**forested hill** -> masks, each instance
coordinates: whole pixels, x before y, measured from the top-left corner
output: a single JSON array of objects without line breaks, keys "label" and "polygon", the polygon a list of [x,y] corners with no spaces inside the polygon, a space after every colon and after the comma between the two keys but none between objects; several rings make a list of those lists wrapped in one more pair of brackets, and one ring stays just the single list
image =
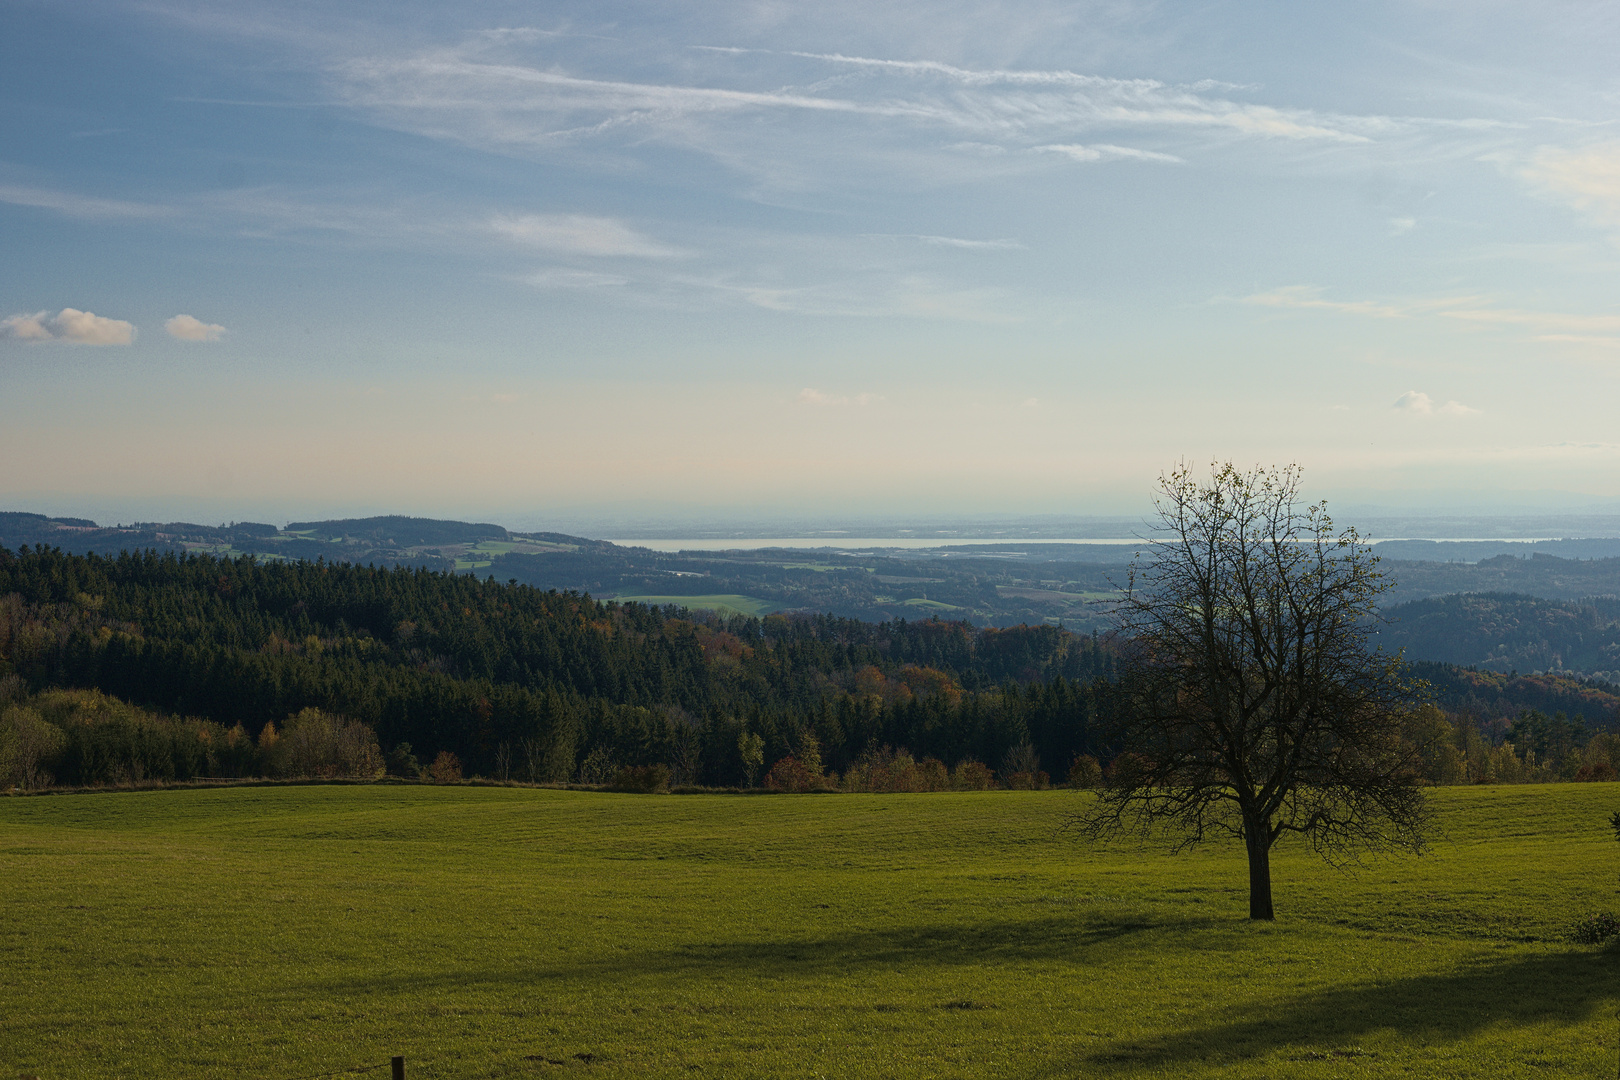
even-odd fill
[{"label": "forested hill", "polygon": [[547,533],[515,535],[500,525],[398,516],[291,523],[285,530],[266,523],[238,522],[213,526],[186,522],[147,522],[105,527],[87,519],[53,518],[38,514],[0,511],[0,547],[19,549],[40,545],[72,552],[116,555],[125,551],[193,552],[227,556],[250,554],[273,559],[300,559],[415,566],[444,570],[471,568],[468,553],[488,549],[501,553],[572,551],[595,543]]},{"label": "forested hill", "polygon": [[1558,601],[1511,593],[1471,593],[1428,598],[1387,608],[1379,638],[1388,650],[1404,649],[1409,659],[1438,661],[1502,672],[1562,671],[1620,683],[1620,598],[1600,597],[1576,601]]},{"label": "forested hill", "polygon": [[421,569],[148,553],[105,557],[38,548],[17,553],[0,549],[0,674],[12,669],[32,686],[90,686],[146,706],[256,729],[310,705],[341,713],[373,726],[385,747],[408,740],[420,751],[453,750],[474,770],[488,771],[496,755],[523,745],[537,779],[567,779],[590,749],[606,746],[621,764],[701,758],[693,776],[711,783],[737,782],[737,736],[744,725],[765,738],[771,760],[794,751],[803,732],[814,732],[834,768],[885,742],[953,762],[967,757],[992,762],[1027,742],[1059,773],[1077,753],[1092,750],[1093,680],[1109,675],[1112,655],[1092,638],[1045,625],[997,630],[934,620],[875,624],[831,617],[695,618],[637,604],[602,604],[581,596]]},{"label": "forested hill", "polygon": [[1582,719],[1591,727],[1613,730],[1620,726],[1620,685],[1556,674],[1525,674],[1484,671],[1440,663],[1420,661],[1411,664],[1411,675],[1428,682],[1435,702],[1449,714],[1468,718],[1482,728],[1500,734],[1511,720],[1527,710]]},{"label": "forested hill", "polygon": [[1526,559],[1505,553],[1473,563],[1402,559],[1385,554],[1386,544],[1378,544],[1373,550],[1381,555],[1390,589],[1380,601],[1387,607],[1424,598],[1459,593],[1515,593],[1562,601],[1579,601],[1591,597],[1620,597],[1620,557],[1583,559],[1567,558],[1536,552]]}]

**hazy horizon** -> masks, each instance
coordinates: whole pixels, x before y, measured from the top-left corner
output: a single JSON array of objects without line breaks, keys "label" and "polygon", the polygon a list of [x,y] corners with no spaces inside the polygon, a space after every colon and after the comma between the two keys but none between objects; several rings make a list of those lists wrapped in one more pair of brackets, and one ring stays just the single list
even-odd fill
[{"label": "hazy horizon", "polygon": [[[634,543],[641,540],[775,540],[843,542],[877,539],[924,541],[1004,540],[1030,543],[1107,542],[1151,534],[1151,515],[979,515],[935,516],[862,515],[813,517],[730,514],[679,517],[532,513],[455,515],[403,514],[399,515],[491,523],[515,532],[559,532],[596,539]],[[1515,514],[1409,514],[1348,510],[1329,505],[1338,528],[1353,527],[1369,539],[1510,540],[1620,537],[1620,510],[1577,512],[1527,511]],[[186,522],[208,526],[251,520],[284,528],[294,522],[359,519],[394,515],[394,511],[281,515],[247,512],[223,515],[155,514],[136,506],[136,513],[83,506],[46,512],[34,506],[0,503],[0,512],[24,512],[92,520],[102,526]]]}]

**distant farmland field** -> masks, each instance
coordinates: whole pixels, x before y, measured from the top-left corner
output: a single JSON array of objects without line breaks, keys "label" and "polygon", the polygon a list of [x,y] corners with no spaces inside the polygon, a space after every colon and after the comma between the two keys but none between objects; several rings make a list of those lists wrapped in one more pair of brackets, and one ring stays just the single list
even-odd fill
[{"label": "distant farmland field", "polygon": [[412,1077],[1080,1077],[1601,1076],[1615,1073],[1620,974],[1614,951],[1565,943],[1561,931],[1577,912],[1614,904],[1618,849],[1605,818],[1620,805],[1620,785],[1446,788],[1435,793],[1447,836],[1430,858],[1376,863],[1350,876],[1284,846],[1276,861],[1278,923],[1247,922],[1243,859],[1235,845],[1188,856],[1079,848],[1060,828],[1085,795],[1062,791],[850,796],[641,796],[475,786],[274,786],[0,798],[0,1075],[49,1078],[303,1076],[407,1056]]}]

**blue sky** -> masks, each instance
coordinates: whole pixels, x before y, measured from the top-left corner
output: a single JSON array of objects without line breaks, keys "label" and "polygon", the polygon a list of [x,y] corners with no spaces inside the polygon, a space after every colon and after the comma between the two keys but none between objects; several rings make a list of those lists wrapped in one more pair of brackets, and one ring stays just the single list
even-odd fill
[{"label": "blue sky", "polygon": [[387,511],[531,522],[562,516],[1136,513],[1158,473],[1180,458],[1302,463],[1313,491],[1342,504],[1485,509],[1615,505],[1620,498],[1620,65],[1620,9],[1611,4],[1374,3],[484,4],[4,3],[0,68],[0,505],[108,517],[276,518]]}]

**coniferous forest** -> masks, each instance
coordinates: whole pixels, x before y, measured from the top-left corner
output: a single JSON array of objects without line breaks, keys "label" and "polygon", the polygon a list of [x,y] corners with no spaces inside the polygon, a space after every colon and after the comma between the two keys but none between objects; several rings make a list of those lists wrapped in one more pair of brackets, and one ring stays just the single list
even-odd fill
[{"label": "coniferous forest", "polygon": [[[230,738],[260,739],[264,729],[310,708],[365,724],[396,767],[449,751],[467,772],[543,782],[604,778],[612,767],[666,764],[682,782],[725,786],[756,782],[758,766],[812,751],[837,771],[889,746],[951,766],[967,760],[1064,773],[1077,755],[1092,754],[1100,688],[1111,673],[1111,653],[1094,638],[1047,626],[988,629],[935,620],[875,624],[833,617],[722,618],[632,604],[602,604],[584,596],[430,570],[168,554],[73,555],[38,547],[14,554],[0,549],[0,658],[30,692],[57,687],[92,689],[141,707],[214,724]],[[738,749],[746,733],[760,740],[757,762]],[[58,782],[92,782],[82,767]]]}]

